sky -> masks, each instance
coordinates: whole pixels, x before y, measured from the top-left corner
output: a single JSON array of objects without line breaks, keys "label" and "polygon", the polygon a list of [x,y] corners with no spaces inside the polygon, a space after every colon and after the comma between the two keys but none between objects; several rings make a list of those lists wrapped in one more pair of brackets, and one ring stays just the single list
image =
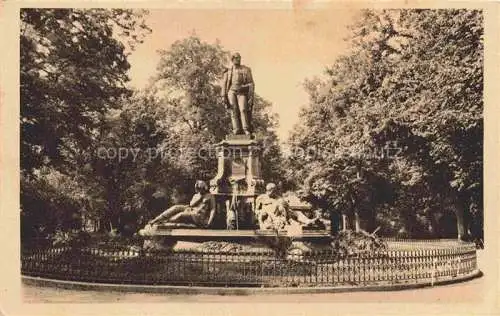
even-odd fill
[{"label": "sky", "polygon": [[159,58],[158,49],[167,49],[175,41],[190,36],[193,32],[205,42],[214,43],[219,40],[224,49],[242,54],[242,64],[251,67],[255,83],[255,92],[272,103],[272,111],[279,115],[280,125],[276,131],[281,141],[285,141],[289,132],[298,121],[300,107],[308,103],[308,96],[303,87],[303,80],[322,74],[326,66],[331,65],[337,57],[346,51],[348,45],[344,40],[348,34],[348,26],[359,11],[344,6],[319,9],[235,9],[231,10],[217,9],[152,9],[146,21],[152,31],[141,45],[129,56],[131,85],[136,88],[144,88],[149,78],[154,75]]}]

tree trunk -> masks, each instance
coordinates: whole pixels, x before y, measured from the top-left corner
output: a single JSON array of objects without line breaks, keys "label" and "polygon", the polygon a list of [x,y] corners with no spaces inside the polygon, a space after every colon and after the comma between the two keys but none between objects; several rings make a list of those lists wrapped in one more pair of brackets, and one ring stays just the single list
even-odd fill
[{"label": "tree trunk", "polygon": [[337,211],[334,211],[330,212],[330,224],[331,226],[330,231],[331,235],[337,235],[339,232],[343,227],[341,227],[343,223],[342,222],[342,215]]},{"label": "tree trunk", "polygon": [[107,190],[107,200],[108,198],[107,207],[108,205],[107,213],[105,217],[105,224],[109,230],[109,232],[114,229],[119,232],[121,230],[120,223],[121,204],[120,201],[120,193],[119,189],[112,178],[111,180],[110,178]]},{"label": "tree trunk", "polygon": [[468,236],[468,217],[466,211],[466,204],[461,196],[454,191],[452,194],[452,199],[454,208],[454,212],[456,216],[457,222],[457,238],[460,240],[465,240]]},{"label": "tree trunk", "polygon": [[359,232],[361,228],[360,227],[360,220],[358,211],[356,210],[354,213],[354,221],[355,231],[358,232]]},{"label": "tree trunk", "polygon": [[349,227],[348,222],[348,218],[346,214],[342,214],[342,231],[344,231],[348,229]]},{"label": "tree trunk", "polygon": [[457,238],[460,240],[464,238],[466,234],[465,225],[464,215],[464,211],[463,208],[457,205],[455,208],[455,213],[457,220]]}]

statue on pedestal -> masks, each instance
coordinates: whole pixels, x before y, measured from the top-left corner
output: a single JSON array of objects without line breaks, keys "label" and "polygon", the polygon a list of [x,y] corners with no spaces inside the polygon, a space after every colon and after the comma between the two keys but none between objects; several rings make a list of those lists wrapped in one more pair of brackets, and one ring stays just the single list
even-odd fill
[{"label": "statue on pedestal", "polygon": [[254,97],[254,84],[250,68],[241,64],[241,57],[239,53],[235,53],[231,56],[232,66],[225,71],[223,81],[222,89],[221,93],[224,98],[226,106],[231,112],[231,116],[233,131],[234,135],[242,134],[251,135],[252,131],[252,124],[251,120]]},{"label": "statue on pedestal", "polygon": [[148,226],[159,224],[190,224],[202,228],[208,228],[214,219],[215,211],[215,201],[213,196],[209,192],[208,186],[204,181],[198,180],[195,184],[195,193],[189,205],[174,205],[149,222]]}]

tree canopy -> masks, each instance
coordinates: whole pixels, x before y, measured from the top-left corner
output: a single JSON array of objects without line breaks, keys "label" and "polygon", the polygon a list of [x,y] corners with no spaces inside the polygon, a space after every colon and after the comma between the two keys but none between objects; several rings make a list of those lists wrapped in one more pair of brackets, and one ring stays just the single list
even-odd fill
[{"label": "tree canopy", "polygon": [[130,66],[127,60],[128,51],[142,41],[142,37],[149,31],[143,20],[145,12],[119,9],[108,10],[102,9],[21,9],[20,57],[21,139],[21,169],[29,174],[34,169],[46,164],[57,165],[62,164],[61,150],[65,147],[71,147],[68,142],[81,148],[87,148],[93,140],[92,135],[102,121],[102,117],[109,108],[118,107],[120,98],[131,94],[124,84],[129,80],[127,73]]},{"label": "tree canopy", "polygon": [[288,162],[292,167],[290,177],[302,182],[303,197],[343,212],[366,209],[372,216],[379,215],[379,224],[393,231],[399,223],[401,230],[411,235],[438,234],[435,223],[442,212],[451,209],[456,212],[459,222],[473,209],[481,209],[482,201],[483,20],[481,11],[473,10],[364,10],[351,29],[351,51],[325,70],[326,79],[314,78],[305,82],[311,102],[300,114],[305,118],[292,135],[290,143],[295,148],[322,148],[321,154],[312,157],[292,155]]}]

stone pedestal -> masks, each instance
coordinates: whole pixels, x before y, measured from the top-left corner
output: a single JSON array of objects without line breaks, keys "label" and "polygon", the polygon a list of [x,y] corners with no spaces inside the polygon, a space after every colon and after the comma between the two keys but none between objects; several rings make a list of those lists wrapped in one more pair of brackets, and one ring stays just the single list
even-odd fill
[{"label": "stone pedestal", "polygon": [[255,218],[254,214],[255,206],[255,198],[264,192],[264,183],[261,172],[261,158],[262,144],[258,141],[246,135],[228,135],[226,139],[217,144],[216,149],[218,164],[218,168],[216,176],[210,182],[210,191],[215,196],[217,207],[217,211],[225,215],[227,229],[250,229],[255,227]]}]

